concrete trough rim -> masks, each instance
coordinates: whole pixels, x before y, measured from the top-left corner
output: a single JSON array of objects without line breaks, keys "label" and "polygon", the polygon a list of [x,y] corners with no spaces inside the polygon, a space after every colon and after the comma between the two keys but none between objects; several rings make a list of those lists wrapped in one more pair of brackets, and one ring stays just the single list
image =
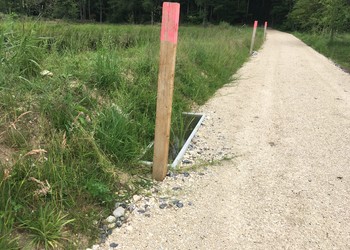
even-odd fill
[{"label": "concrete trough rim", "polygon": [[[203,113],[185,112],[181,113],[185,115],[190,115],[198,117],[201,117],[194,128],[179,152],[176,157],[171,164],[168,164],[168,167],[171,168],[175,168],[179,165],[185,154],[193,138],[199,129],[205,118],[205,114]],[[149,161],[138,161],[142,164],[148,166],[153,166],[153,162]],[[151,142],[147,147],[145,150],[146,151],[153,147],[154,142]]]}]

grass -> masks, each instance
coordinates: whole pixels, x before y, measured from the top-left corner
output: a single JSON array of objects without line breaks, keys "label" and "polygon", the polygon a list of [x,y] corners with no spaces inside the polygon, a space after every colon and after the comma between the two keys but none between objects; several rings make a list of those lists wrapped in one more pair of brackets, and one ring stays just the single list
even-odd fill
[{"label": "grass", "polygon": [[[91,243],[98,234],[97,223],[108,215],[116,202],[126,200],[139,190],[152,184],[150,179],[151,169],[137,163],[138,157],[153,139],[155,115],[160,26],[147,26],[76,24],[60,22],[18,21],[8,19],[0,24],[0,228],[0,249],[20,249],[26,244],[33,248],[55,248],[72,249],[85,247],[75,235],[84,234],[84,244]],[[248,58],[251,29],[221,25],[206,28],[198,27],[180,27],[175,84],[172,132],[181,129],[182,124],[177,122],[182,112],[189,111],[191,107],[205,103],[217,89],[229,82],[232,75]],[[262,32],[258,35],[257,48],[262,44]],[[43,70],[51,71],[49,75],[40,75]]]},{"label": "grass", "polygon": [[47,205],[39,208],[34,214],[22,221],[20,227],[28,232],[30,240],[30,244],[36,248],[40,248],[42,246],[46,249],[54,249],[63,248],[62,242],[68,240],[68,234],[64,227],[74,221],[73,219],[66,219],[67,215],[63,215],[61,211],[56,211],[55,207],[50,207],[50,205]]},{"label": "grass", "polygon": [[330,40],[329,34],[305,33],[296,33],[294,34],[307,44],[319,52],[323,54],[338,64],[344,69],[348,72],[350,72],[350,33],[336,34],[333,41]]}]

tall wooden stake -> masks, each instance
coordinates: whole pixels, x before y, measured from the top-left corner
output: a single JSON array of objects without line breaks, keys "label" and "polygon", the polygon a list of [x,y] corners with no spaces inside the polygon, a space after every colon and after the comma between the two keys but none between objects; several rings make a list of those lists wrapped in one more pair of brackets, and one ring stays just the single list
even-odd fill
[{"label": "tall wooden stake", "polygon": [[264,40],[266,40],[267,33],[267,29],[268,23],[269,22],[265,21],[264,28]]},{"label": "tall wooden stake", "polygon": [[258,21],[254,21],[254,25],[252,38],[250,50],[250,55],[252,54],[254,46],[256,34],[257,27],[258,25]]},{"label": "tall wooden stake", "polygon": [[157,108],[154,147],[153,170],[153,178],[156,180],[161,181],[165,178],[167,171],[170,131],[174,82],[176,55],[180,8],[180,4],[176,3],[164,2],[163,5],[160,53],[160,58],[158,80]]}]

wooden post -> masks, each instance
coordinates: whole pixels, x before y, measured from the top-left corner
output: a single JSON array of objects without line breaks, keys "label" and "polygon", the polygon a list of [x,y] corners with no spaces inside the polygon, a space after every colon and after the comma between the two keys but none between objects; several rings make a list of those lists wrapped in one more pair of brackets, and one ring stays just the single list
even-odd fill
[{"label": "wooden post", "polygon": [[268,23],[269,22],[265,21],[264,28],[264,40],[266,40],[267,33],[267,29]]},{"label": "wooden post", "polygon": [[167,171],[170,131],[174,82],[176,55],[180,7],[180,3],[163,2],[163,6],[161,34],[160,55],[158,82],[157,105],[156,121],[154,146],[153,169],[153,178],[156,180],[161,181],[165,178]]},{"label": "wooden post", "polygon": [[254,46],[256,34],[257,27],[258,25],[258,21],[254,21],[254,25],[252,38],[250,50],[250,55],[252,54]]}]

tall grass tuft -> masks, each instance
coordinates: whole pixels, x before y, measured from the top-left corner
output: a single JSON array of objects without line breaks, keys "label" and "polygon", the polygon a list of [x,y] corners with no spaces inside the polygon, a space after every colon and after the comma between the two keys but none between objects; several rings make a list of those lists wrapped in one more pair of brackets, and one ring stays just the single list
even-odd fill
[{"label": "tall grass tuft", "polygon": [[142,148],[139,141],[137,137],[137,121],[131,119],[128,114],[124,113],[118,105],[112,105],[106,108],[99,114],[98,118],[99,122],[97,124],[96,130],[95,137],[102,150],[107,153],[108,157],[115,163],[126,163],[131,161],[135,159],[140,155]]},{"label": "tall grass tuft", "polygon": [[[7,180],[9,172],[5,171],[0,171],[0,196],[1,194],[0,201],[0,249],[11,249],[9,250],[19,249],[18,242],[17,243],[18,238],[14,235],[14,224],[15,220],[16,212],[19,208],[16,205],[11,199],[11,187]],[[0,165],[0,167],[4,167]]]},{"label": "tall grass tuft", "polygon": [[43,205],[45,206],[39,208],[37,212],[32,215],[28,218],[24,219],[20,227],[28,232],[30,240],[30,244],[37,249],[44,247],[46,249],[55,249],[62,248],[65,246],[61,243],[68,240],[68,233],[65,227],[75,220],[67,219],[67,215],[63,215],[61,211],[56,211],[56,208],[48,205]]},{"label": "tall grass tuft", "polygon": [[94,65],[91,82],[95,86],[102,89],[109,89],[114,88],[114,90],[118,86],[122,84],[122,79],[120,69],[121,68],[119,64],[118,55],[115,53],[111,53],[106,50],[101,50],[97,52],[96,58],[94,61]]},{"label": "tall grass tuft", "polygon": [[35,34],[35,25],[29,25],[21,29],[23,30],[15,30],[13,27],[14,23],[9,23],[9,24],[2,26],[2,31],[0,37],[2,41],[0,43],[0,47],[1,55],[0,59],[9,72],[15,70],[18,75],[25,77],[37,76],[40,72],[41,68],[40,64],[43,58],[43,49],[39,46],[42,39]]}]

